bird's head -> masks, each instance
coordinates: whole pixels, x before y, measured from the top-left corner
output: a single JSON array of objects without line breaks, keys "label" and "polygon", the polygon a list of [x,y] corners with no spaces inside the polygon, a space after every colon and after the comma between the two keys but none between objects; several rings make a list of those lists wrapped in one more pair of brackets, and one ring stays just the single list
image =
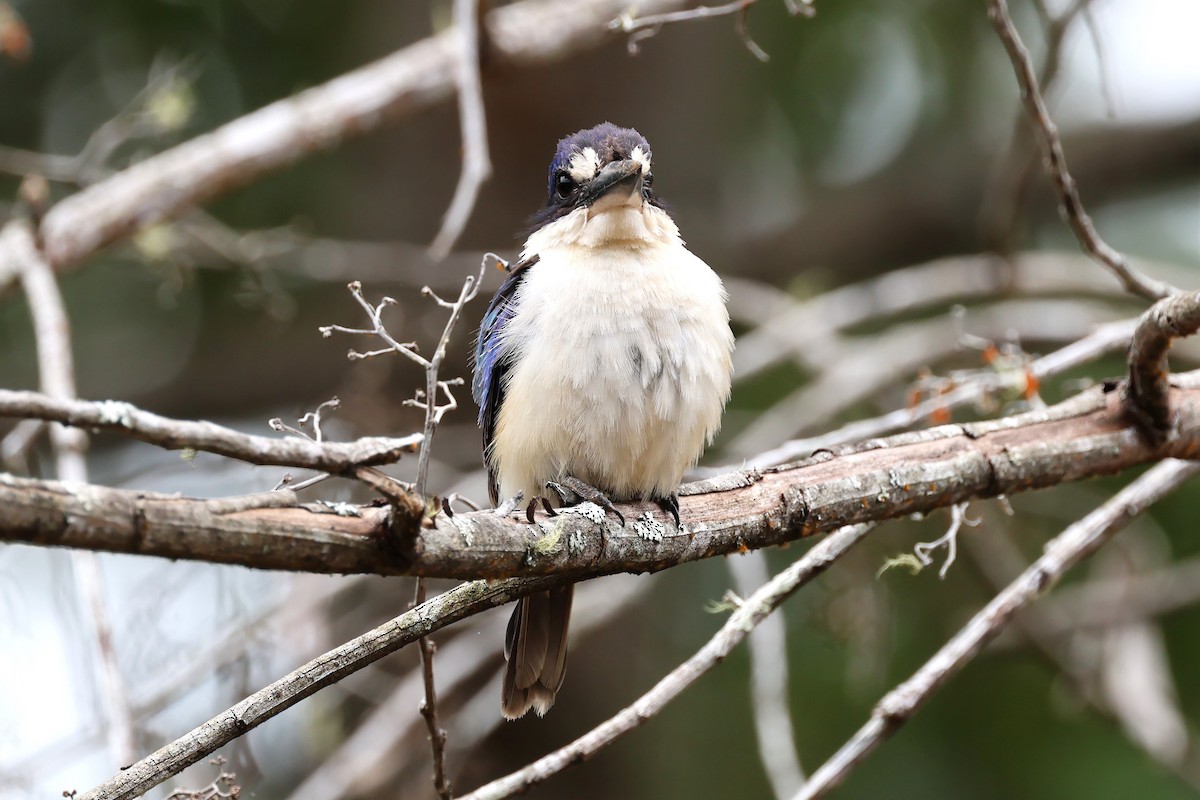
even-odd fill
[{"label": "bird's head", "polygon": [[648,141],[634,129],[624,128],[606,122],[592,128],[579,131],[564,138],[559,142],[549,170],[549,184],[546,205],[531,220],[531,236],[561,244],[600,246],[614,241],[663,239],[677,236],[677,230],[653,190],[652,155]]}]

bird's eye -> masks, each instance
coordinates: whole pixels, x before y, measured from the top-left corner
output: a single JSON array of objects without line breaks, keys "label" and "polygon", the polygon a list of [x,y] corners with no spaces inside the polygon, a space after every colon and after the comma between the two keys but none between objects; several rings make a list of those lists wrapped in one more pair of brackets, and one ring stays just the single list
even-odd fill
[{"label": "bird's eye", "polygon": [[559,197],[565,198],[571,193],[574,187],[574,183],[568,174],[564,173],[559,173],[555,180],[555,188]]}]

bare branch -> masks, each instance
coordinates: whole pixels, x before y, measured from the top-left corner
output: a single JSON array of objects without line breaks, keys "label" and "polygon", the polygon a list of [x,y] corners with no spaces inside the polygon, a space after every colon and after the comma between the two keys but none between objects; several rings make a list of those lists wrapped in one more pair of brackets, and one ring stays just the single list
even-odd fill
[{"label": "bare branch", "polygon": [[[788,695],[788,665],[786,631],[783,612],[781,607],[761,621],[759,627],[750,635],[748,644],[751,666],[751,696],[759,755],[776,800],[786,800],[803,784],[804,774],[798,758]],[[742,597],[747,597],[770,580],[765,553],[754,551],[739,557],[727,558],[727,565],[734,578],[736,590]]]},{"label": "bare branch", "polygon": [[572,743],[505,777],[492,782],[463,797],[462,800],[498,800],[521,793],[553,776],[567,767],[581,762],[647,721],[722,660],[758,625],[798,589],[820,574],[839,557],[864,538],[871,526],[860,525],[845,528],[831,534],[798,560],[743,601],[717,633],[694,655],[662,679],[649,691],[632,704]]},{"label": "bare branch", "polygon": [[447,255],[463,231],[476,201],[481,185],[490,177],[492,169],[488,153],[486,120],[481,81],[479,14],[479,0],[454,0],[453,13],[462,53],[456,63],[459,116],[463,142],[463,161],[462,172],[450,205],[444,218],[442,227],[430,247],[431,255],[439,261]]},{"label": "bare branch", "polygon": [[[1015,388],[1022,389],[1028,377],[1024,374],[996,373],[991,380],[978,380],[955,388],[946,393],[926,399],[910,407],[897,409],[874,418],[853,421],[837,429],[812,437],[791,440],[747,460],[745,467],[764,468],[805,456],[818,450],[857,441],[863,441],[914,425],[940,411],[947,411],[979,401],[989,394]],[[1129,341],[1136,326],[1136,319],[1103,325],[1087,336],[1030,363],[1027,373],[1040,380],[1059,374],[1121,347]],[[1013,386],[1013,381],[1021,381],[1021,386]]]},{"label": "bare branch", "polygon": [[1132,267],[1124,255],[1114,249],[1100,237],[1082,203],[1075,182],[1068,169],[1060,137],[1047,109],[1033,65],[1008,12],[1007,0],[988,0],[989,17],[998,34],[1013,65],[1021,91],[1021,98],[1036,130],[1048,170],[1052,177],[1067,221],[1082,247],[1099,262],[1115,274],[1128,291],[1150,299],[1160,299],[1176,292],[1175,288],[1163,282],[1143,275]]},{"label": "bare branch", "polygon": [[[717,6],[699,6],[687,9],[662,13],[642,15],[640,8],[626,10],[608,23],[608,28],[630,34],[627,45],[630,54],[636,55],[642,41],[656,35],[666,24],[725,16],[736,15],[736,30],[745,47],[761,62],[769,62],[769,56],[751,37],[746,26],[746,12],[757,0],[733,0]],[[816,13],[811,0],[786,0],[786,7],[791,15],[813,17]]]},{"label": "bare branch", "polygon": [[178,420],[160,416],[120,401],[90,401],[59,399],[35,392],[0,389],[0,416],[51,421],[94,431],[103,431],[124,435],[170,450],[189,449],[213,453],[253,464],[311,469],[345,474],[356,467],[394,463],[404,454],[416,452],[422,440],[420,433],[401,438],[367,437],[346,443],[318,442],[300,438],[271,438],[247,434],[209,422]]},{"label": "bare branch", "polygon": [[1139,424],[1152,443],[1162,444],[1170,434],[1173,428],[1169,398],[1167,354],[1173,339],[1193,335],[1200,327],[1200,292],[1192,292],[1160,300],[1143,315],[1133,336],[1129,354],[1129,378],[1124,396],[1131,416]]},{"label": "bare branch", "polygon": [[531,592],[543,590],[569,581],[561,575],[537,578],[465,583],[429,600],[386,623],[316,658],[122,771],[106,782],[79,796],[76,800],[132,800],[305,698],[410,643],[449,624],[486,609],[509,602]]},{"label": "bare branch", "polygon": [[1177,412],[1177,435],[1162,447],[1151,447],[1125,417],[1119,393],[1097,386],[1059,405],[993,421],[942,426],[832,450],[803,461],[770,470],[733,473],[681,487],[682,532],[661,537],[637,522],[652,504],[624,503],[619,506],[631,524],[624,529],[611,520],[601,526],[577,514],[538,515],[534,527],[487,512],[436,516],[420,527],[421,514],[395,513],[391,508],[295,506],[279,492],[245,502],[209,501],[0,476],[0,540],[231,563],[271,569],[467,578],[541,574],[594,575],[624,571],[652,571],[720,554],[775,545],[850,524],[929,512],[975,498],[1005,495],[1116,472],[1169,457],[1193,458],[1200,454],[1200,372],[1174,376],[1170,399]]},{"label": "bare branch", "polygon": [[[16,262],[34,326],[40,383],[50,397],[71,401],[77,394],[68,315],[54,273],[38,249],[31,225],[24,221],[16,221],[2,232],[10,255]],[[129,763],[134,757],[134,731],[126,687],[118,666],[98,555],[93,552],[73,551],[70,557],[82,616],[89,624],[96,660],[95,683],[107,721],[110,749],[117,764]],[[88,481],[86,454],[88,443],[87,435],[80,429],[54,425],[50,431],[58,475],[61,480],[81,484]]]},{"label": "bare branch", "polygon": [[921,705],[969,662],[1006,627],[1016,613],[1053,587],[1068,570],[1093,553],[1135,517],[1200,471],[1199,463],[1170,460],[1157,465],[1083,519],[1072,525],[1046,546],[1045,554],[1000,593],[909,679],[888,693],[877,705],[870,719],[844,746],[819,768],[796,796],[794,800],[811,800],[824,796],[839,784],[851,770],[914,715]]},{"label": "bare branch", "polygon": [[[420,656],[424,697],[420,707],[420,712],[427,726],[432,754],[434,788],[441,800],[451,800],[451,785],[446,775],[445,756],[447,733],[439,724],[437,697],[433,667],[433,658],[436,647],[428,636],[418,639]],[[416,584],[414,606],[419,606],[426,601],[426,588],[423,578],[418,578]]]},{"label": "bare branch", "polygon": [[[74,266],[101,248],[146,227],[172,217],[318,151],[331,148],[348,138],[366,134],[400,117],[413,115],[448,99],[454,87],[455,65],[461,54],[454,29],[416,43],[381,60],[250,113],[215,130],[138,163],[58,203],[47,214],[40,227],[48,260],[57,271]],[[576,0],[569,4],[538,0],[527,0],[497,9],[487,16],[490,51],[500,61],[523,67],[548,64],[602,43],[606,38],[605,23],[625,8],[628,0]],[[650,12],[678,8],[685,0],[644,0],[641,7]],[[6,276],[0,270],[0,292],[6,288]]]}]

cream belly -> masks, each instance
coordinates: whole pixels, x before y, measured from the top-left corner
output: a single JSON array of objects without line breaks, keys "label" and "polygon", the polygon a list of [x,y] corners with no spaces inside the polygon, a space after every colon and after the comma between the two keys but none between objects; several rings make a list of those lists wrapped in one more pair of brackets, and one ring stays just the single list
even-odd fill
[{"label": "cream belly", "polygon": [[685,471],[694,464],[718,428],[730,386],[730,355],[733,343],[721,283],[713,271],[676,241],[595,249],[566,247],[544,251],[518,291],[517,314],[507,325],[505,347],[517,350],[497,424],[492,453],[502,497],[543,495],[545,482],[571,474],[617,499],[667,497],[677,489]]}]

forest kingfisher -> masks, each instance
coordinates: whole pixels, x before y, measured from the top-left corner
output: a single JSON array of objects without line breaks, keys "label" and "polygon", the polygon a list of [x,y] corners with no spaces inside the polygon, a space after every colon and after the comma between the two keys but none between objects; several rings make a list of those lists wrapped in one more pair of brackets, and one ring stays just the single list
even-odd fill
[{"label": "forest kingfisher", "polygon": [[[564,505],[590,499],[618,516],[610,501],[654,500],[679,523],[677,488],[718,430],[730,391],[733,342],[722,282],[710,267],[688,250],[654,190],[650,145],[638,131],[605,123],[561,139],[550,167],[548,196],[544,208],[535,215],[519,259],[487,308],[478,336],[473,380],[492,504],[521,494],[530,501],[530,521],[536,501]],[[573,585],[527,596],[517,603],[506,633],[502,712],[509,719],[519,718],[532,708],[543,716],[553,703],[564,678]]]}]

